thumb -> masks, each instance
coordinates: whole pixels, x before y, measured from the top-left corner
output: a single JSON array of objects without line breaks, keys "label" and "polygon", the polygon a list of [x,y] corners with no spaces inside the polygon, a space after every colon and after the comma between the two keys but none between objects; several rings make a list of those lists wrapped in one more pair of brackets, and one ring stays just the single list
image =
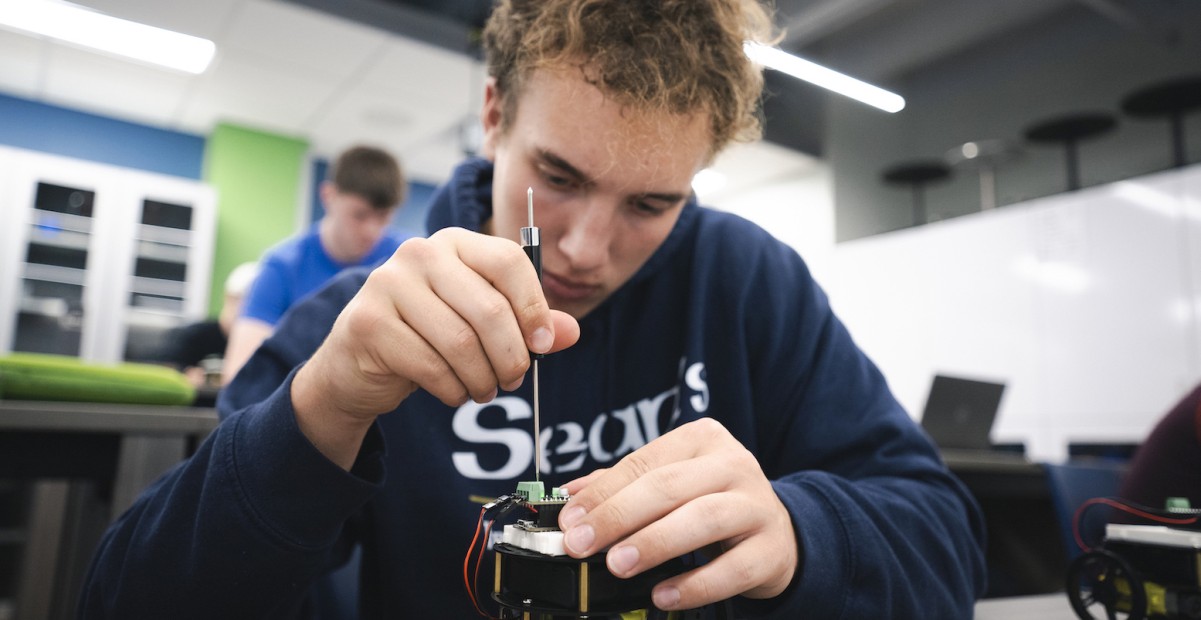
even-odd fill
[{"label": "thumb", "polygon": [[578,323],[575,318],[563,312],[556,310],[550,310],[554,333],[554,343],[548,352],[553,353],[567,348],[573,345],[578,341],[580,334],[580,328]]}]

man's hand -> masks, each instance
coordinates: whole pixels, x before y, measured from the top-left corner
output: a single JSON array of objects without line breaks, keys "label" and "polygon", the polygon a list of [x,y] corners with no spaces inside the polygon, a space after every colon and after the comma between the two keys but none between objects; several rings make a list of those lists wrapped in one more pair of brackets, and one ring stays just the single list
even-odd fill
[{"label": "man's hand", "polygon": [[329,458],[349,470],[365,433],[377,416],[392,410],[418,387],[426,390],[443,402],[454,407],[471,399],[484,403],[496,396],[498,389],[513,390],[519,386],[530,363],[529,352],[553,352],[574,344],[580,334],[577,322],[569,316],[548,307],[534,268],[521,248],[512,241],[458,229],[443,229],[427,239],[416,238],[405,241],[387,262],[375,270],[337,319],[328,337],[294,379],[291,394],[301,431]]},{"label": "man's hand", "polygon": [[781,594],[791,581],[798,565],[798,546],[791,519],[755,459],[719,422],[706,418],[679,427],[625,457],[612,468],[600,470],[566,485],[572,497],[559,516],[569,556],[587,557],[613,544],[607,555],[607,566],[616,577],[630,577],[683,554],[714,544],[719,555],[704,566],[659,583],[652,592],[655,606],[666,611],[695,608],[740,594],[752,598],[769,598]]}]

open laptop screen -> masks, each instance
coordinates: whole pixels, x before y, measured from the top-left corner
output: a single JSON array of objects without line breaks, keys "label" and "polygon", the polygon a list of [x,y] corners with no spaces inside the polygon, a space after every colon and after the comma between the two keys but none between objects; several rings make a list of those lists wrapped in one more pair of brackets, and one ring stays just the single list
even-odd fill
[{"label": "open laptop screen", "polygon": [[940,375],[935,375],[921,421],[922,426],[941,449],[971,449],[988,450],[991,446],[989,437],[1005,386],[1004,384]]}]

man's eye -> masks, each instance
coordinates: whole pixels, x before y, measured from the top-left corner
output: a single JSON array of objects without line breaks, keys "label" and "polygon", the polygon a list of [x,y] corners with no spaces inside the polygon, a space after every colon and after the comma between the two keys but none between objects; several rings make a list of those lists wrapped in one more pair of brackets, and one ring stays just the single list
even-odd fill
[{"label": "man's eye", "polygon": [[669,209],[656,204],[649,203],[644,201],[635,201],[633,206],[638,213],[648,216],[657,216],[662,214],[669,210]]},{"label": "man's eye", "polygon": [[570,187],[572,183],[571,180],[565,177],[552,174],[544,174],[546,182],[550,185],[557,188],[565,188]]}]

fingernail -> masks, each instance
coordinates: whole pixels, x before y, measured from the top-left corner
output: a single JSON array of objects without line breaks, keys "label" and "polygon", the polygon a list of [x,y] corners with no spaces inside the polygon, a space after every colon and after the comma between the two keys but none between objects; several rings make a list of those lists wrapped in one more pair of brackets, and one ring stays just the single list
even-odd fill
[{"label": "fingernail", "polygon": [[614,575],[623,576],[630,572],[636,565],[640,557],[638,549],[631,545],[624,545],[611,549],[607,554],[607,563],[610,570]]},{"label": "fingernail", "polygon": [[657,587],[653,590],[652,599],[655,606],[662,610],[670,610],[679,604],[680,594],[677,588],[670,586]]},{"label": "fingernail", "polygon": [[485,404],[490,402],[494,400],[498,395],[498,390],[494,389],[489,395],[482,399],[476,402],[480,404]]},{"label": "fingernail", "polygon": [[522,385],[524,380],[524,375],[513,382],[508,384],[501,387],[506,391],[511,392],[517,390]]},{"label": "fingernail", "polygon": [[586,514],[586,510],[582,507],[577,505],[566,507],[561,511],[559,519],[561,529],[569,529],[572,525],[580,520]]},{"label": "fingernail", "polygon": [[549,330],[544,327],[540,327],[533,332],[531,346],[532,350],[537,353],[544,353],[548,351],[553,344],[553,336]]},{"label": "fingernail", "polygon": [[570,550],[577,553],[584,553],[589,550],[595,538],[595,534],[591,525],[583,525],[569,530],[564,538],[565,543]]}]

